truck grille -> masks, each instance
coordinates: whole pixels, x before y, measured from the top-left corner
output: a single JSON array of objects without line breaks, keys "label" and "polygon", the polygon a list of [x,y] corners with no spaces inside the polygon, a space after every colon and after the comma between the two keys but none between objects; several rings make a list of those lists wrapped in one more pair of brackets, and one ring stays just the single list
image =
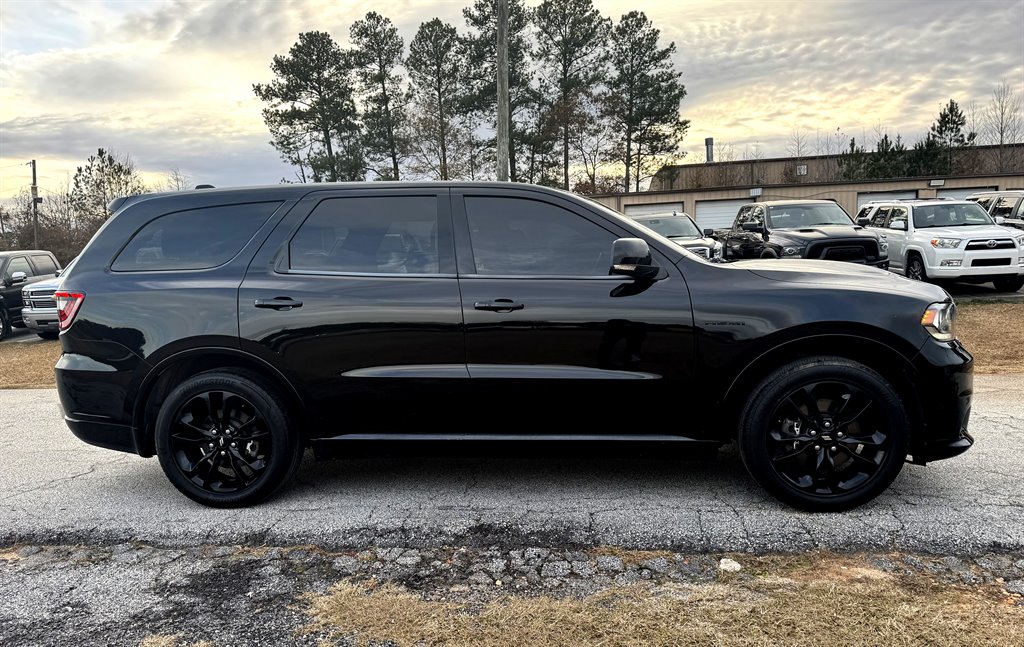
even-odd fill
[{"label": "truck grille", "polygon": [[1003,266],[1007,266],[1011,265],[1011,259],[1007,258],[994,258],[990,259],[974,259],[970,262],[972,267],[982,267]]},{"label": "truck grille", "polygon": [[876,240],[834,240],[814,242],[809,244],[807,248],[805,258],[851,262],[861,264],[877,262],[879,258],[878,245]]},{"label": "truck grille", "polygon": [[686,249],[691,252],[704,258],[709,258],[709,249],[706,247],[687,247]]},{"label": "truck grille", "polygon": [[980,240],[973,240],[969,242],[966,247],[966,250],[988,250],[1011,249],[1016,248],[1012,239],[1007,238],[1005,239],[991,239],[996,243],[992,246],[989,246],[990,239]]},{"label": "truck grille", "polygon": [[28,291],[28,301],[26,305],[33,309],[56,309],[56,304],[53,295],[56,289],[49,289],[47,290]]}]

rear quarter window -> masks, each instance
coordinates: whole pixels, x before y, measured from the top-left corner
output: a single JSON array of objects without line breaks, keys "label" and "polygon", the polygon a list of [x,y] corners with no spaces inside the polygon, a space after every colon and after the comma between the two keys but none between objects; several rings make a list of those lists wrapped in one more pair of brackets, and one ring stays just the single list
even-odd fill
[{"label": "rear quarter window", "polygon": [[282,202],[264,202],[201,208],[176,212],[155,218],[137,231],[114,260],[111,270],[124,272],[135,271],[183,270],[208,269],[222,265],[238,254],[245,245],[278,208]]}]

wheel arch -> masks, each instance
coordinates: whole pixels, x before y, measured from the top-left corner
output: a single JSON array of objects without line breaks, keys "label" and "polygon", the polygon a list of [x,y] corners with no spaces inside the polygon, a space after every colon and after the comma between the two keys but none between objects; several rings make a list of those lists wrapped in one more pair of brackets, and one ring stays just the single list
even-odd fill
[{"label": "wheel arch", "polygon": [[263,359],[241,350],[223,347],[200,347],[181,351],[164,359],[151,369],[141,383],[133,406],[132,429],[136,448],[142,457],[152,457],[155,453],[154,427],[160,406],[172,390],[186,378],[204,372],[222,369],[252,374],[266,381],[275,388],[288,407],[290,414],[301,423],[307,410],[303,396],[291,381],[278,369]]},{"label": "wheel arch", "polygon": [[907,409],[907,413],[911,421],[911,449],[914,445],[913,430],[918,429],[925,419],[921,401],[914,387],[916,371],[910,358],[903,352],[888,343],[866,336],[862,333],[836,331],[819,333],[797,337],[770,347],[751,360],[737,373],[721,398],[722,410],[729,418],[727,428],[732,434],[736,430],[740,413],[751,391],[777,367],[799,359],[820,356],[839,357],[860,363],[876,371],[888,380],[898,392]]}]

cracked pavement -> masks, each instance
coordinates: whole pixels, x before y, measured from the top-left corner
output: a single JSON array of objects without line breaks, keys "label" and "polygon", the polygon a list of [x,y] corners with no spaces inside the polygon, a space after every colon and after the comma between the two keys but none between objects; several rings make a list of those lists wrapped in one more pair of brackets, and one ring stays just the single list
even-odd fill
[{"label": "cracked pavement", "polygon": [[74,438],[63,423],[55,390],[0,390],[0,543],[70,543],[113,544],[134,540],[164,546],[215,544],[317,545],[329,548],[373,546],[530,545],[592,546],[601,544],[698,552],[717,551],[787,552],[809,549],[894,549],[953,554],[1024,550],[1024,507],[1021,471],[1024,442],[1024,379],[1019,375],[977,376],[971,427],[977,445],[963,456],[922,467],[907,464],[891,489],[866,506],[841,514],[810,514],[787,508],[761,492],[744,471],[736,454],[725,449],[716,461],[689,460],[650,449],[651,457],[611,453],[582,456],[578,447],[540,458],[516,455],[359,458],[314,463],[308,456],[293,487],[257,508],[215,511],[186,500],[168,483],[156,461],[88,446]]}]

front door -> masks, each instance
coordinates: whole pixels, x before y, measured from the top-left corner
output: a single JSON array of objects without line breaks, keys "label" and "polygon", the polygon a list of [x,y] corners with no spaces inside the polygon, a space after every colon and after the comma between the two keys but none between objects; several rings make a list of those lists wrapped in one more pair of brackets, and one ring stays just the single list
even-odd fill
[{"label": "front door", "polygon": [[252,262],[239,292],[239,326],[242,347],[275,363],[305,393],[322,423],[310,431],[313,438],[360,433],[414,433],[434,430],[467,378],[459,287],[456,277],[448,189],[358,189],[317,192],[301,201],[276,228]]},{"label": "front door", "polygon": [[[893,206],[890,211],[886,220],[886,228],[884,232],[889,248],[890,265],[893,269],[904,270],[906,263],[905,253],[906,241],[911,225],[909,221],[909,209],[904,206]],[[902,230],[892,228],[892,224],[900,220],[906,224],[906,228]]]},{"label": "front door", "polygon": [[[520,191],[453,189],[453,205],[466,336],[466,354],[474,395],[469,401],[474,428],[483,433],[632,435],[666,433],[686,435],[694,366],[694,339],[688,287],[677,269],[659,254],[655,260],[665,268],[663,279],[645,284],[609,274],[613,240],[633,235],[612,221],[566,199]],[[668,426],[653,424],[666,419],[665,411],[679,412]]]}]

